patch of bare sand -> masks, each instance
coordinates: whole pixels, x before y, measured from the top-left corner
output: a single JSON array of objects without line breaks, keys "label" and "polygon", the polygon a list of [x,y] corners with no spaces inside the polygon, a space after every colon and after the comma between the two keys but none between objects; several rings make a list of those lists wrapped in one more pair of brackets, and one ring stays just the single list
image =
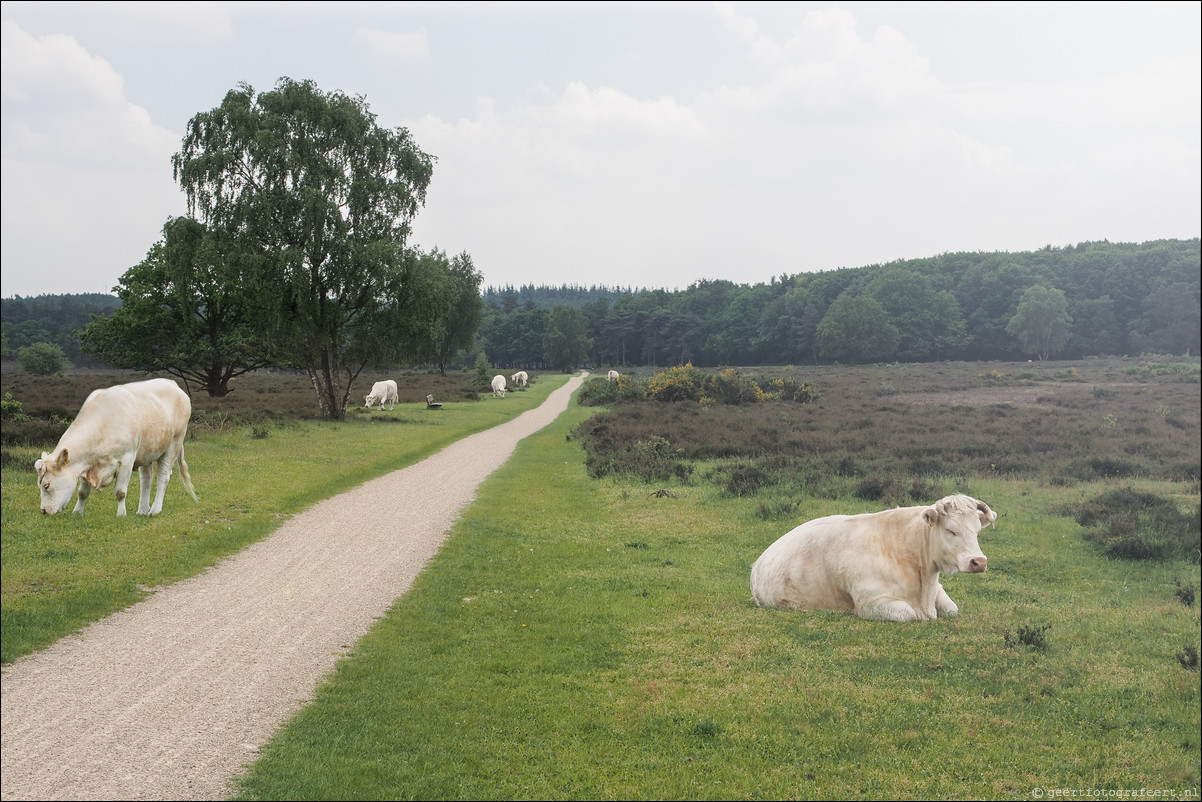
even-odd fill
[{"label": "patch of bare sand", "polygon": [[188,800],[221,799],[233,792],[233,780],[277,729],[311,699],[319,681],[411,584],[474,495],[480,482],[508,459],[519,440],[551,423],[564,409],[586,373],[553,392],[541,406],[506,423],[460,441],[417,464],[320,503],[288,521],[276,533],[196,577],[164,588],[141,602],[4,669],[2,680],[2,739],[0,795],[3,799],[145,799]]}]

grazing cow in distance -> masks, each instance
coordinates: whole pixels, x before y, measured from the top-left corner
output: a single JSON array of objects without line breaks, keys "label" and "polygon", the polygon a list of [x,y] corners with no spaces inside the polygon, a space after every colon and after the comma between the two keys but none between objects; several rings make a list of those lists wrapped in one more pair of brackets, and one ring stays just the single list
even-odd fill
[{"label": "grazing cow in distance", "polygon": [[998,515],[983,502],[965,495],[951,495],[930,506],[916,506],[858,515],[836,515],[811,520],[790,531],[767,548],[751,567],[751,591],[759,606],[785,609],[850,611],[864,619],[894,621],[927,620],[958,615],[958,608],[939,583],[940,572],[982,573],[988,563],[978,544],[978,533],[986,526],[994,525]]},{"label": "grazing cow in distance", "polygon": [[510,376],[510,381],[516,386],[520,388],[526,387],[528,383],[528,374],[524,371],[519,371]]},{"label": "grazing cow in distance", "polygon": [[389,379],[373,383],[372,391],[365,397],[365,406],[369,409],[378,402],[382,411],[385,403],[389,403],[389,410],[391,411],[399,397],[397,384],[394,380]]},{"label": "grazing cow in distance", "polygon": [[[52,452],[46,452],[35,462],[43,514],[53,515],[63,510],[78,488],[78,498],[72,512],[82,515],[90,492],[116,483],[117,517],[126,517],[126,497],[133,470],[138,469],[140,480],[138,514],[154,516],[161,512],[165,494],[174,463],[178,464],[180,477],[190,497],[198,502],[184,456],[184,442],[191,413],[190,397],[171,379],[158,378],[92,391]],[[150,504],[151,488],[157,478],[154,501]]]},{"label": "grazing cow in distance", "polygon": [[608,371],[607,377],[607,381],[616,381],[619,377],[619,372],[612,369]]},{"label": "grazing cow in distance", "polygon": [[506,381],[504,375],[499,375],[494,376],[491,382],[491,386],[494,396],[504,398],[506,391]]}]

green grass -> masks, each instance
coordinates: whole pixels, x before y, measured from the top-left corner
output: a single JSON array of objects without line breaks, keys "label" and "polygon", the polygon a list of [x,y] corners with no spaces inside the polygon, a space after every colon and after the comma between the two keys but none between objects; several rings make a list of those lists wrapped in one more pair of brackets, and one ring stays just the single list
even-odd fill
[{"label": "green grass", "polygon": [[[1032,798],[1032,788],[1197,790],[1199,779],[1199,682],[1174,656],[1199,640],[1199,612],[1176,599],[1177,580],[1198,585],[1198,566],[1185,562],[1130,563],[1105,558],[1084,541],[1077,523],[1047,510],[1102,486],[1048,487],[1042,483],[1000,479],[963,479],[957,488],[986,500],[1001,516],[980,538],[991,565],[985,575],[945,577],[945,587],[962,609],[959,619],[909,625],[868,622],[842,614],[769,611],[754,607],[747,587],[750,564],[794,523],[762,519],[756,498],[733,499],[704,482],[674,487],[675,498],[654,495],[655,485],[589,478],[570,430],[590,413],[575,406],[551,426],[521,443],[513,461],[488,480],[453,535],[411,589],[356,647],[309,705],[264,748],[240,786],[243,799],[757,799]],[[802,501],[795,519],[873,508],[862,500],[848,497]],[[1017,634],[1024,628],[1042,628],[1046,648],[1027,645]]]},{"label": "green grass", "polygon": [[318,501],[416,461],[465,436],[500,423],[540,404],[566,377],[545,377],[527,390],[493,401],[448,403],[439,411],[426,410],[425,404],[400,404],[391,412],[352,415],[338,424],[310,420],[222,425],[192,425],[185,455],[201,504],[192,504],[174,473],[159,517],[135,516],[138,482],[136,472],[130,486],[130,516],[119,521],[112,489],[90,496],[84,517],[65,512],[54,516],[41,515],[33,461],[54,442],[37,447],[6,447],[0,494],[2,568],[1,657],[5,664],[140,599],[147,589],[194,575],[222,558],[271,533],[287,517]]}]

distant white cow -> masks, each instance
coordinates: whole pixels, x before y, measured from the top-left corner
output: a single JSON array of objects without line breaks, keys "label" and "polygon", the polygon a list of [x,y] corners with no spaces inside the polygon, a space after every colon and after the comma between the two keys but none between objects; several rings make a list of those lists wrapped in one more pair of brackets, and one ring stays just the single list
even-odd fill
[{"label": "distant white cow", "polygon": [[389,403],[389,410],[391,411],[399,397],[397,383],[393,380],[385,380],[374,383],[370,394],[365,397],[365,406],[369,409],[377,402],[382,410],[385,403]]},{"label": "distant white cow", "polygon": [[608,371],[607,380],[612,382],[619,378],[619,372],[612,369]]},{"label": "distant white cow", "polygon": [[517,387],[526,387],[528,383],[528,374],[524,371],[518,371],[510,377],[510,381]]},{"label": "distant white cow", "polygon": [[[138,469],[140,480],[138,514],[154,516],[161,512],[165,494],[174,463],[178,464],[180,477],[190,497],[197,502],[184,455],[184,442],[191,413],[190,398],[173,380],[159,378],[95,390],[86,399],[74,421],[64,433],[53,451],[35,461],[43,514],[53,515],[64,509],[78,488],[78,498],[72,512],[82,515],[90,492],[116,483],[117,517],[126,517],[126,497],[133,470]],[[158,479],[153,505],[150,501],[152,483]]]},{"label": "distant white cow", "polygon": [[504,398],[506,391],[506,381],[504,376],[498,374],[492,378],[491,386],[494,396]]},{"label": "distant white cow", "polygon": [[790,531],[768,547],[751,568],[751,591],[757,605],[775,608],[850,611],[865,619],[894,621],[929,620],[941,616],[956,616],[958,608],[939,583],[940,572],[984,573],[988,561],[977,543],[980,530],[995,523],[998,516],[983,502],[965,495],[952,495],[926,507],[917,506],[859,515],[836,515],[812,520]]}]

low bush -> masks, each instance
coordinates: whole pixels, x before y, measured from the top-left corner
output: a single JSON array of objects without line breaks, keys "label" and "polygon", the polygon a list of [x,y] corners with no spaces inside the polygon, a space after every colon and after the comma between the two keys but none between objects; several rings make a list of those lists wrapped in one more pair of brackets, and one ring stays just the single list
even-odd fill
[{"label": "low bush", "polygon": [[1181,558],[1198,563],[1200,551],[1199,509],[1183,514],[1173,500],[1124,486],[1082,503],[1073,511],[1073,516],[1080,525],[1089,529],[1085,537],[1100,547],[1109,557],[1137,560],[1161,560]]}]

